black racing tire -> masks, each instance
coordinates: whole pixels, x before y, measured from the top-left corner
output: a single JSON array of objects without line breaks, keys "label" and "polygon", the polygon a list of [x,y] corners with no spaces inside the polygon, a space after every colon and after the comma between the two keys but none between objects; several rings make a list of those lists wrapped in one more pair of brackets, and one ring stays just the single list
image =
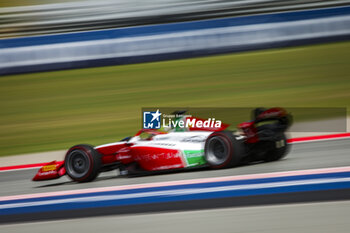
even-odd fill
[{"label": "black racing tire", "polygon": [[205,158],[210,168],[215,169],[228,168],[236,166],[240,163],[244,155],[243,148],[244,145],[238,141],[237,141],[232,132],[228,131],[218,131],[220,132],[215,132],[210,135],[207,139],[205,143]]},{"label": "black racing tire", "polygon": [[93,147],[89,145],[81,144],[82,145],[77,145],[70,148],[66,154],[65,159],[65,167],[67,175],[74,181],[79,182],[88,182],[94,180],[99,174],[102,162],[101,161],[101,155]]},{"label": "black racing tire", "polygon": [[277,135],[274,141],[271,142],[270,149],[266,153],[264,157],[264,161],[267,162],[275,161],[279,160],[283,158],[287,155],[289,151],[291,146],[287,143],[287,139],[284,133],[280,133],[282,134]]}]

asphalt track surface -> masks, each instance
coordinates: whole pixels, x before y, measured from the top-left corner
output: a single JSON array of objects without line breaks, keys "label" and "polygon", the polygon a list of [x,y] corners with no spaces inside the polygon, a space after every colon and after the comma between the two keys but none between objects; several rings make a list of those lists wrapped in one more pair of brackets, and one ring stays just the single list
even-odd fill
[{"label": "asphalt track surface", "polygon": [[298,170],[333,167],[350,166],[350,139],[335,140],[314,142],[299,143],[292,146],[292,149],[286,158],[280,161],[268,163],[260,163],[228,169],[220,170],[210,170],[206,169],[184,172],[180,172],[157,175],[153,175],[131,178],[119,176],[116,171],[101,174],[94,182],[86,183],[76,183],[71,181],[65,176],[55,180],[36,182],[32,182],[31,179],[37,171],[37,169],[19,170],[4,172],[0,172],[0,196],[4,196],[58,191],[90,188],[115,186],[133,184],[192,179],[227,176],[250,174],[274,172]]},{"label": "asphalt track surface", "polygon": [[[333,191],[329,190],[333,193],[320,192],[312,193],[308,196],[292,194],[281,196],[274,196],[264,197],[263,203],[255,197],[246,199],[248,204],[244,205],[244,201],[241,197],[239,201],[243,204],[232,208],[219,200],[213,203],[213,207],[205,208],[180,208],[167,212],[167,204],[161,204],[156,211],[126,212],[121,215],[107,214],[102,216],[92,213],[81,217],[77,216],[53,219],[55,221],[47,221],[43,219],[30,222],[15,221],[9,224],[3,222],[0,226],[0,232],[34,232],[38,233],[50,231],[71,232],[95,232],[101,230],[105,232],[153,232],[157,233],[166,232],[269,232],[348,232],[350,225],[348,218],[350,211],[350,190],[343,190]],[[284,171],[350,166],[350,139],[335,140],[303,143],[294,144],[290,153],[286,158],[280,161],[271,163],[261,163],[224,170],[204,170],[129,178],[117,176],[116,172],[111,172],[101,175],[95,182],[82,184],[72,182],[65,177],[56,180],[41,182],[31,182],[31,178],[35,173],[37,169],[4,172],[0,172],[0,196],[67,190],[97,187],[104,187],[120,185],[203,178]],[[308,203],[297,203],[300,201],[293,201],[289,203],[291,199],[302,200]]]}]

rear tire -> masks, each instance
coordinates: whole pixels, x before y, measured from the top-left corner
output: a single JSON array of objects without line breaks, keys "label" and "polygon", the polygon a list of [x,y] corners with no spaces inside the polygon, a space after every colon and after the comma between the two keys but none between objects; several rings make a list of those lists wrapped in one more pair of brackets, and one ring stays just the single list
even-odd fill
[{"label": "rear tire", "polygon": [[285,134],[282,133],[277,136],[275,140],[271,142],[271,149],[269,149],[266,153],[264,157],[264,161],[268,162],[280,160],[281,159],[287,155],[290,149],[290,145],[287,143],[287,139],[285,135]]},{"label": "rear tire", "polygon": [[244,155],[243,150],[243,145],[238,141],[237,141],[232,132],[228,131],[222,131],[218,132],[213,132],[207,139],[205,145],[205,158],[208,164],[211,168],[216,169],[227,168],[236,166],[240,163],[243,156]]},{"label": "rear tire", "polygon": [[94,180],[98,176],[101,166],[101,156],[92,146],[88,145],[76,145],[69,149],[65,157],[65,167],[67,175],[74,181],[79,182],[88,182]]}]

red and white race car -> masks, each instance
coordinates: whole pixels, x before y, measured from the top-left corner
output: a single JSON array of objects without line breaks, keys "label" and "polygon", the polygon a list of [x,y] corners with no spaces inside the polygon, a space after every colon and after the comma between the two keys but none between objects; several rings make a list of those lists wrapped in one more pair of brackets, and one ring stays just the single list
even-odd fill
[{"label": "red and white race car", "polygon": [[268,109],[258,108],[253,111],[253,120],[239,124],[237,131],[224,131],[229,125],[223,124],[218,128],[209,127],[205,128],[190,128],[185,131],[179,132],[175,129],[167,132],[156,130],[142,129],[134,137],[128,137],[118,142],[93,147],[85,144],[73,146],[67,151],[64,161],[60,162],[53,161],[39,169],[32,181],[38,181],[58,178],[66,174],[74,181],[81,182],[86,182],[94,180],[100,172],[108,171],[119,168],[121,174],[129,174],[141,172],[145,172],[207,167],[215,169],[228,168],[254,161],[273,161],[283,158],[288,152],[289,146],[286,139],[285,132],[291,124],[291,116],[282,108],[272,108]]}]

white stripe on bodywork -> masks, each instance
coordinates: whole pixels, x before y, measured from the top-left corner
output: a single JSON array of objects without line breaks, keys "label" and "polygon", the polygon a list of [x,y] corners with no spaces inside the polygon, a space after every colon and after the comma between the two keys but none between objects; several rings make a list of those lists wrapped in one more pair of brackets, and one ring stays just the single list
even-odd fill
[{"label": "white stripe on bodywork", "polygon": [[109,143],[107,144],[101,145],[94,147],[96,149],[110,146],[117,145],[121,145],[127,143],[124,141],[122,142]]}]

